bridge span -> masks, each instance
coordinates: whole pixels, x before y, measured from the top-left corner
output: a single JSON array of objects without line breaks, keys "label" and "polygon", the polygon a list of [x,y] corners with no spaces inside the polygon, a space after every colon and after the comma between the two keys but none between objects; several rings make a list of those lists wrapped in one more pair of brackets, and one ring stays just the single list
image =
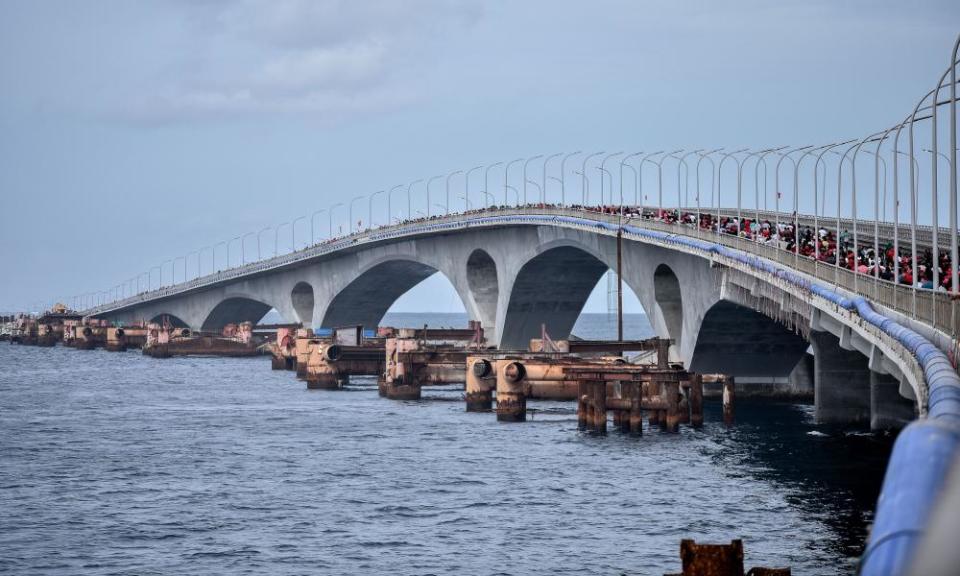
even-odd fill
[{"label": "bridge span", "polygon": [[[929,394],[923,369],[912,351],[853,310],[838,304],[838,298],[866,297],[875,311],[933,342],[944,354],[952,354],[956,346],[956,306],[943,294],[923,292],[918,302],[909,289],[810,260],[771,246],[676,223],[568,208],[531,207],[475,211],[366,231],[298,251],[109,303],[87,311],[89,315],[125,323],[166,318],[196,330],[216,330],[231,322],[257,321],[273,307],[286,320],[318,328],[358,324],[374,328],[397,298],[430,275],[440,272],[452,283],[471,319],[479,320],[500,348],[522,348],[545,327],[554,337],[567,337],[594,286],[607,270],[616,268],[618,233],[622,239],[622,280],[637,296],[658,336],[674,339],[670,355],[694,371],[747,377],[792,378],[813,389],[820,422],[870,423],[875,428],[896,428],[927,411]],[[821,294],[812,288],[817,284],[827,291]]]}]

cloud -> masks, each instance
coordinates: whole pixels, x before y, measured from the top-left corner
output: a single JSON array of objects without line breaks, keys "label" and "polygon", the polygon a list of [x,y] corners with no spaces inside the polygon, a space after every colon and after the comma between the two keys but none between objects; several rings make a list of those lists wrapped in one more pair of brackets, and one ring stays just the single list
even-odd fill
[{"label": "cloud", "polygon": [[139,99],[137,115],[155,119],[175,119],[250,113],[310,113],[333,121],[363,110],[381,110],[401,106],[422,97],[413,80],[426,74],[442,54],[443,41],[471,27],[482,14],[478,3],[434,0],[352,0],[279,0],[268,2],[179,4],[189,39],[166,75],[169,81],[154,95]]}]

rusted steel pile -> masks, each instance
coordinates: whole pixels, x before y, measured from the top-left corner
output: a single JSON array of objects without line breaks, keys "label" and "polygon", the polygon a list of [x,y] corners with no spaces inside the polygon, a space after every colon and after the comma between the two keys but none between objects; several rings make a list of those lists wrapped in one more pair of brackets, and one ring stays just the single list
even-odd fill
[{"label": "rusted steel pile", "polygon": [[[683,572],[668,574],[664,576],[744,576],[744,560],[743,543],[740,539],[732,540],[730,544],[698,544],[692,539],[681,540],[680,551]],[[791,568],[775,568],[755,567],[746,572],[746,576],[791,576]]]},{"label": "rusted steel pile", "polygon": [[220,334],[193,333],[188,328],[180,328],[165,324],[152,323],[147,326],[145,343],[142,354],[156,358],[167,358],[177,356],[214,356],[235,357],[258,355],[258,347],[253,337],[252,323],[244,322],[240,324],[228,324]]},{"label": "rusted steel pile", "polygon": [[469,329],[429,329],[425,326],[422,330],[398,329],[385,340],[386,361],[384,370],[378,381],[380,395],[391,399],[404,400],[420,400],[422,387],[464,383],[468,355],[486,347],[483,331],[479,323],[472,321]]}]

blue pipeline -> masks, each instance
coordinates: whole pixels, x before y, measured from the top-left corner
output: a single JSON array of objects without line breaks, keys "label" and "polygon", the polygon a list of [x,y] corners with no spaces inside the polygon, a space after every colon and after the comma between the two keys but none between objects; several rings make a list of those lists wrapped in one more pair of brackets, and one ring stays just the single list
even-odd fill
[{"label": "blue pipeline", "polygon": [[865,298],[858,296],[848,298],[827,285],[811,281],[797,273],[759,257],[715,243],[679,235],[567,216],[504,215],[474,218],[464,221],[416,226],[414,231],[433,232],[468,227],[472,224],[508,224],[538,222],[567,224],[616,232],[620,229],[625,233],[662,242],[680,245],[732,259],[781,279],[831,302],[839,307],[854,313],[898,342],[913,354],[923,371],[928,390],[927,418],[910,423],[898,436],[889,461],[868,544],[860,563],[859,575],[876,576],[905,573],[960,445],[960,379],[945,354],[920,334],[875,311]]}]

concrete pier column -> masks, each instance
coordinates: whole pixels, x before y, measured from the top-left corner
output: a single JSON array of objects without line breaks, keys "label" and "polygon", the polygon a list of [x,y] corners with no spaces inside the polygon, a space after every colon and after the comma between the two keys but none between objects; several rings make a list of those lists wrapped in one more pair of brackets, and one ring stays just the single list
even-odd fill
[{"label": "concrete pier column", "polygon": [[[662,424],[663,420],[661,417],[661,410],[657,409],[652,409],[648,411],[648,417],[649,425],[653,426],[656,425],[658,426]],[[647,385],[647,390],[649,398],[658,398],[661,394],[661,387],[659,383],[651,380]]]},{"label": "concrete pier column", "polygon": [[465,382],[466,412],[486,412],[492,410],[494,381],[492,380],[494,369],[492,363],[487,358],[468,358]]},{"label": "concrete pier column", "polygon": [[703,423],[703,387],[702,376],[699,374],[692,374],[690,385],[690,396],[689,400],[690,406],[690,423],[692,427],[697,428],[702,427]]},{"label": "concrete pier column", "polygon": [[680,415],[679,414],[679,382],[674,380],[661,383],[661,400],[666,403],[667,408],[663,411],[661,425],[664,431],[669,432],[677,432],[679,428]]},{"label": "concrete pier column", "polygon": [[788,378],[788,392],[791,398],[814,398],[815,394],[815,361],[812,354],[804,354],[791,372]]},{"label": "concrete pier column", "polygon": [[847,424],[868,424],[870,420],[871,377],[867,357],[859,352],[842,349],[838,338],[827,332],[810,332],[810,338],[814,353],[814,374],[816,419],[818,423]]},{"label": "concrete pier column", "polygon": [[914,402],[903,397],[899,393],[899,382],[892,376],[871,371],[870,376],[870,424],[871,430],[899,430],[916,418],[916,407]]},{"label": "concrete pier column", "polygon": [[502,360],[496,363],[497,380],[496,380],[497,420],[507,422],[523,422],[526,418],[526,396],[524,390],[523,381],[525,377],[525,367],[517,361]]},{"label": "concrete pier column", "polygon": [[333,371],[312,371],[306,375],[307,389],[314,389],[336,390],[341,388],[349,383],[349,376],[340,374]]}]

